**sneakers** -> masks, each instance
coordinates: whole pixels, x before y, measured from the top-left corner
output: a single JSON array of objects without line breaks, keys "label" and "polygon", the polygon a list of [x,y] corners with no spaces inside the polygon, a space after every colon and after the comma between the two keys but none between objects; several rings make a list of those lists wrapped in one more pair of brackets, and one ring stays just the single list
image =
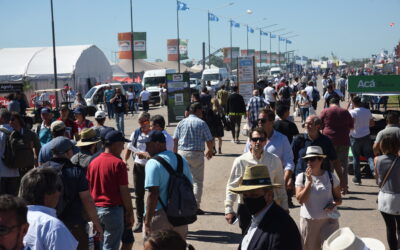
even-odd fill
[{"label": "sneakers", "polygon": [[353,177],[352,180],[353,184],[357,185],[361,185],[361,180],[355,177]]},{"label": "sneakers", "polygon": [[137,222],[134,228],[133,229],[134,234],[135,233],[139,233],[142,232],[142,228],[143,226],[142,222],[138,222],[138,224]]}]

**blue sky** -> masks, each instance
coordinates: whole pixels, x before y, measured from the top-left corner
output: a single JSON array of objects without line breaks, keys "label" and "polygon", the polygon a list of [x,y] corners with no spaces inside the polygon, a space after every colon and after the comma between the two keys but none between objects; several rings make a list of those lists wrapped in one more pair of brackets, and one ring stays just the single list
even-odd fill
[{"label": "blue sky", "polygon": [[[189,58],[201,59],[201,43],[207,41],[207,10],[222,6],[230,2],[235,2],[232,6],[216,10],[212,12],[220,18],[220,22],[211,22],[211,44],[212,50],[223,47],[229,47],[229,21],[221,17],[238,17],[235,21],[255,27],[278,23],[273,29],[285,28],[281,33],[291,32],[300,36],[290,39],[294,42],[288,46],[288,50],[296,50],[297,55],[315,58],[331,55],[331,51],[341,58],[347,59],[368,57],[384,48],[392,50],[400,39],[400,0],[281,0],[277,1],[263,0],[183,0],[191,9],[180,13],[180,38],[189,40]],[[56,45],[96,44],[110,60],[114,60],[113,52],[117,51],[117,33],[130,31],[129,0],[54,0],[56,36]],[[0,48],[19,47],[51,46],[50,0],[0,0]],[[175,0],[149,0],[145,1],[133,0],[134,10],[134,31],[147,31],[148,60],[154,60],[158,58],[165,60],[167,55],[166,40],[176,38],[176,7]],[[233,46],[246,47],[246,30],[243,26],[239,29],[233,29]],[[259,50],[259,37],[257,31],[249,36],[249,48]],[[263,49],[269,50],[269,38],[263,37]],[[272,39],[272,51],[278,51],[277,39]],[[252,15],[243,15],[248,8],[254,11]],[[396,23],[393,28],[388,25],[392,22]]]}]

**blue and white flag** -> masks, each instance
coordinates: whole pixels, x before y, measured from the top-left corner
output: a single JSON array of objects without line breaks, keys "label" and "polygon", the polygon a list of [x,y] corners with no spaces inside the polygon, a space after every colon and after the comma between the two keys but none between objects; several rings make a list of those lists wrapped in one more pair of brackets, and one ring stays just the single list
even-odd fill
[{"label": "blue and white flag", "polygon": [[264,32],[260,30],[260,35],[268,36],[268,33],[266,32]]},{"label": "blue and white flag", "polygon": [[288,44],[292,44],[292,42],[291,41],[286,39],[286,43]]},{"label": "blue and white flag", "polygon": [[230,21],[231,27],[240,28],[240,23],[235,22],[235,21],[232,20]]},{"label": "blue and white flag", "polygon": [[209,21],[213,21],[218,22],[219,20],[219,18],[215,15],[211,13],[208,13],[208,17]]},{"label": "blue and white flag", "polygon": [[276,38],[276,35],[274,34],[270,34],[270,38]]},{"label": "blue and white flag", "polygon": [[177,1],[177,10],[180,11],[184,11],[189,10],[189,8],[186,3],[179,1]]},{"label": "blue and white flag", "polygon": [[247,31],[251,33],[254,33],[254,29],[250,27],[247,27]]},{"label": "blue and white flag", "polygon": [[286,39],[282,37],[279,37],[279,41],[285,41]]},{"label": "blue and white flag", "polygon": [[305,61],[309,60],[308,59],[308,57],[304,56],[302,56],[302,60]]}]

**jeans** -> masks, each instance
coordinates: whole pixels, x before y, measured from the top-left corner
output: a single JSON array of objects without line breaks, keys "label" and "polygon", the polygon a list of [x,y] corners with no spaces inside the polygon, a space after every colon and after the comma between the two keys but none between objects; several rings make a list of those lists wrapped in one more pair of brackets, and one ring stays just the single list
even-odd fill
[{"label": "jeans", "polygon": [[231,129],[233,140],[238,140],[240,131],[240,127],[241,121],[242,116],[240,115],[231,115],[229,116],[231,125]]},{"label": "jeans", "polygon": [[387,239],[389,247],[390,250],[396,250],[400,248],[400,238],[396,235],[400,235],[400,215],[393,215],[382,212],[381,213],[384,219],[386,227]]},{"label": "jeans", "polygon": [[135,163],[134,162],[133,176],[135,192],[136,199],[135,197],[135,202],[137,213],[136,212],[137,218],[137,222],[142,223],[143,221],[144,209],[144,205],[145,187],[144,189],[145,183],[144,185],[145,179],[145,166],[141,164]]},{"label": "jeans", "polygon": [[116,119],[116,124],[117,130],[123,134],[124,135],[125,135],[124,132],[124,112],[118,112],[120,113],[115,113]]},{"label": "jeans", "polygon": [[144,112],[148,112],[149,108],[149,101],[142,101],[142,107]]},{"label": "jeans", "polygon": [[124,230],[124,211],[122,206],[116,206],[114,207],[96,207],[97,212],[104,231],[104,238],[101,244],[103,250],[118,250],[120,245],[121,238]]},{"label": "jeans", "polygon": [[305,122],[307,118],[309,115],[309,108],[299,108],[301,109],[302,121],[303,122]]},{"label": "jeans", "polygon": [[374,167],[373,156],[372,143],[370,137],[370,135],[365,136],[360,138],[356,138],[350,137],[351,148],[353,155],[353,163],[354,173],[355,177],[359,180],[361,180],[360,163],[360,156],[363,156],[368,158],[369,168],[370,166],[371,173],[374,173]]},{"label": "jeans", "polygon": [[113,104],[109,103],[111,102],[106,102],[107,110],[108,114],[108,118],[111,119],[115,118],[114,117],[114,108]]},{"label": "jeans", "polygon": [[136,114],[139,110],[139,106],[138,99],[135,99],[134,105],[135,111]]},{"label": "jeans", "polygon": [[134,99],[130,99],[132,100],[128,100],[128,113],[130,111],[133,116],[134,106]]}]

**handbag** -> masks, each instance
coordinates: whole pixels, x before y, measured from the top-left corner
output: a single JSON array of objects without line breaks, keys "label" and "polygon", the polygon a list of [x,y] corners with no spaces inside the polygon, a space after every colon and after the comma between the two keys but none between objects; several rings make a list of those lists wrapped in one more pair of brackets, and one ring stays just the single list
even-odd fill
[{"label": "handbag", "polygon": [[229,116],[222,116],[222,120],[225,131],[231,131],[232,128],[231,123]]},{"label": "handbag", "polygon": [[396,157],[396,158],[393,162],[391,166],[388,171],[387,171],[385,176],[382,182],[378,185],[381,190],[382,188],[386,182],[388,178],[388,177],[390,174],[397,161],[397,159],[400,157]]},{"label": "handbag", "polygon": [[249,131],[250,133],[251,125],[250,127],[248,121],[243,127],[241,131],[241,133],[242,135],[247,137],[248,135],[249,137]]}]

